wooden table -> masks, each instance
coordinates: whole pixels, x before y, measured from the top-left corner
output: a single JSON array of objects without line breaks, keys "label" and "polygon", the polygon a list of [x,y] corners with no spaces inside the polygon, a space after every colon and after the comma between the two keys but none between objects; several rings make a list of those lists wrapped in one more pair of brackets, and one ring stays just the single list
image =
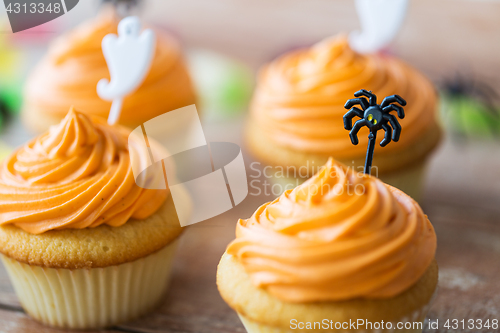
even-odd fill
[{"label": "wooden table", "polygon": [[[500,142],[471,142],[459,145],[447,139],[434,157],[430,167],[425,199],[423,207],[435,227],[438,237],[437,259],[440,267],[439,290],[428,317],[431,321],[440,320],[440,330],[426,329],[425,332],[446,332],[443,326],[447,319],[500,319]],[[236,219],[249,217],[259,205],[272,198],[264,195],[256,196],[254,191],[236,208],[215,218],[192,226],[183,234],[175,263],[171,287],[163,305],[156,311],[134,322],[111,328],[101,332],[180,333],[236,333],[245,331],[237,316],[222,300],[215,285],[215,277],[217,264],[228,243],[234,238]],[[0,266],[0,332],[10,333],[19,332],[55,333],[61,331],[40,325],[24,313],[12,289],[4,268]],[[240,144],[241,120],[218,124],[208,124],[205,128],[208,141],[230,141]],[[247,164],[251,161],[251,156],[245,156]],[[459,329],[454,332],[469,332]]]}]

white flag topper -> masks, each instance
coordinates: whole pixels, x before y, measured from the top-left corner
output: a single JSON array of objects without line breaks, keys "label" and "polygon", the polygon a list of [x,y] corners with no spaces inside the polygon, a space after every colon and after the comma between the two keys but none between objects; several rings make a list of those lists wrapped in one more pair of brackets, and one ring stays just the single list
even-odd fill
[{"label": "white flag topper", "polygon": [[404,20],[408,5],[408,0],[355,0],[356,8],[360,21],[362,31],[353,31],[349,36],[349,44],[355,50],[362,53],[370,53],[379,51],[391,43],[398,32]]},{"label": "white flag topper", "polygon": [[104,100],[113,101],[108,119],[108,123],[111,125],[115,124],[119,118],[123,100],[124,97],[134,91],[143,81],[150,68],[153,59],[155,48],[155,35],[153,31],[149,29],[144,30],[141,34],[141,25],[139,19],[134,16],[129,16],[120,21],[118,25],[118,36],[114,34],[109,34],[104,37],[102,41],[102,49],[111,77],[111,82],[106,79],[101,79],[97,85],[97,94]]}]

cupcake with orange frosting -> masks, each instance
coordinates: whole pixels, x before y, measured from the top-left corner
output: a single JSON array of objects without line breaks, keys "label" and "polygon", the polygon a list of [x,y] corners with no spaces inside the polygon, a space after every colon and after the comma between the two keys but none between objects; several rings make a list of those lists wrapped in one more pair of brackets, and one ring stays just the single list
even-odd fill
[{"label": "cupcake with orange frosting", "polygon": [[[79,26],[72,31],[59,37],[50,47],[48,52],[29,77],[25,88],[23,112],[23,120],[28,127],[39,132],[44,131],[64,118],[70,105],[87,114],[108,118],[111,102],[102,100],[97,94],[96,87],[99,80],[111,77],[101,47],[102,39],[108,34],[117,34],[119,18],[113,10],[104,10],[98,17]],[[144,122],[164,113],[195,103],[195,93],[184,61],[179,43],[174,38],[162,31],[156,31],[156,49],[150,70],[144,81],[135,92],[125,97],[119,120],[120,124],[133,128],[139,126]]]},{"label": "cupcake with orange frosting", "polygon": [[342,35],[321,42],[308,49],[299,50],[284,55],[267,65],[261,70],[251,106],[251,114],[246,133],[247,144],[254,155],[265,164],[281,168],[287,168],[286,182],[292,181],[296,184],[312,176],[331,156],[348,165],[362,170],[368,141],[368,130],[362,129],[359,134],[360,144],[353,146],[343,125],[344,105],[360,89],[372,90],[377,96],[401,95],[408,103],[405,108],[406,118],[401,120],[402,134],[398,144],[388,146],[375,153],[373,174],[417,199],[420,195],[423,173],[427,159],[440,140],[440,129],[436,120],[436,93],[431,83],[422,74],[403,62],[393,57],[376,54],[359,54],[350,48],[346,37]]},{"label": "cupcake with orange frosting", "polygon": [[[0,171],[0,248],[1,256],[23,308],[35,319],[49,325],[62,328],[85,329],[104,327],[132,319],[150,310],[160,302],[165,294],[177,239],[182,232],[169,191],[144,189],[136,185],[130,159],[132,151],[140,158],[147,159],[148,151],[142,151],[129,140],[129,130],[118,126],[110,126],[102,119],[71,110],[59,125],[19,149],[3,161]],[[147,185],[162,181],[162,175],[147,171],[144,175]]]},{"label": "cupcake with orange frosting", "polygon": [[420,332],[438,280],[438,269],[435,261],[436,237],[433,227],[416,202],[398,189],[385,184],[377,178],[355,172],[350,168],[330,159],[318,173],[301,185],[285,192],[277,199],[262,206],[247,220],[239,220],[236,230],[236,238],[228,247],[219,264],[217,275],[217,285],[224,300],[237,312],[249,333],[269,333],[324,331],[363,332],[387,332],[391,331]]}]

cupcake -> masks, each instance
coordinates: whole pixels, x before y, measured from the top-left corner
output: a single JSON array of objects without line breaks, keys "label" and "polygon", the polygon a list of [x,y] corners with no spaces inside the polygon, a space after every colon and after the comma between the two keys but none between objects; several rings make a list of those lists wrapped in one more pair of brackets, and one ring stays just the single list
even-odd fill
[{"label": "cupcake", "polygon": [[[48,52],[28,78],[24,93],[23,120],[30,129],[40,132],[47,130],[49,126],[60,122],[71,105],[88,114],[107,118],[112,102],[101,100],[97,93],[96,87],[99,80],[110,77],[101,46],[102,39],[108,34],[117,34],[118,17],[113,10],[105,10],[96,18],[59,37],[50,47]],[[155,55],[149,72],[141,86],[133,93],[124,98],[119,123],[132,128],[139,126],[144,122],[168,111],[174,110],[195,103],[195,95],[187,69],[184,62],[178,42],[169,35],[161,31],[156,31],[156,44]]]},{"label": "cupcake", "polygon": [[[416,202],[401,191],[384,183],[375,177],[357,173],[351,168],[330,159],[318,173],[301,185],[285,192],[277,199],[262,206],[247,220],[239,220],[236,230],[236,239],[229,245],[218,266],[217,285],[223,298],[238,314],[249,333],[331,331],[354,332],[388,332],[395,329],[407,332],[422,332],[422,325],[437,285],[438,269],[435,261],[436,237],[433,227]],[[358,325],[345,327],[346,322]]]},{"label": "cupcake", "polygon": [[[177,239],[182,232],[169,190],[148,190],[136,186],[129,156],[132,151],[145,160],[147,154],[128,142],[129,131],[119,126],[109,126],[104,119],[71,110],[58,126],[17,150],[4,161],[0,170],[0,250],[2,259],[22,306],[29,315],[42,323],[61,328],[86,329],[105,327],[135,318],[157,306],[165,295]],[[157,173],[146,171],[147,185],[162,181]]]},{"label": "cupcake", "polygon": [[441,132],[436,120],[436,94],[432,85],[422,74],[396,58],[378,54],[358,54],[350,48],[346,37],[342,35],[321,42],[308,49],[299,50],[286,54],[264,67],[261,71],[250,109],[251,113],[246,132],[246,142],[253,155],[259,160],[286,172],[277,180],[297,185],[313,175],[331,156],[349,166],[362,171],[368,140],[368,130],[362,129],[359,134],[360,143],[354,148],[343,125],[343,115],[348,111],[343,107],[347,100],[353,98],[353,93],[361,89],[372,90],[377,96],[401,95],[408,103],[405,109],[406,117],[401,121],[402,133],[400,143],[380,149],[376,154],[373,173],[384,181],[402,190],[414,198],[419,199],[425,166],[429,155],[439,142]]}]

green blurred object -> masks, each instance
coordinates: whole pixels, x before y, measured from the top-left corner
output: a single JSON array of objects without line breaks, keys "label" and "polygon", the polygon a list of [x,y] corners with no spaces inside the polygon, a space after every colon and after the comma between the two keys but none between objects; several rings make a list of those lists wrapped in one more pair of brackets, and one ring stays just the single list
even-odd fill
[{"label": "green blurred object", "polygon": [[471,77],[467,78],[457,75],[454,79],[446,82],[441,92],[441,108],[445,122],[450,128],[455,135],[490,139],[496,137],[500,137],[500,98],[494,88],[485,83]]},{"label": "green blurred object", "polygon": [[0,35],[0,128],[4,123],[5,118],[9,116],[9,114],[15,114],[20,111],[22,100],[22,79],[19,74],[21,72],[19,69],[22,59],[22,53],[11,44],[7,34]]},{"label": "green blurred object", "polygon": [[22,85],[20,81],[16,83],[12,83],[8,85],[2,85],[0,89],[1,89],[0,94],[0,98],[4,103],[9,113],[18,114],[21,108],[22,100]]},{"label": "green blurred object", "polygon": [[204,118],[213,119],[218,119],[229,118],[243,112],[247,107],[251,97],[254,83],[253,72],[249,67],[238,61],[210,51],[202,50],[194,50],[188,53],[188,63],[191,75],[198,95],[199,103]]},{"label": "green blurred object", "polygon": [[447,118],[452,130],[459,134],[475,137],[482,137],[491,138],[500,134],[500,118],[488,110],[486,106],[473,98],[464,96],[454,97],[443,95],[441,99],[443,105],[442,109],[445,113],[445,117]]}]

